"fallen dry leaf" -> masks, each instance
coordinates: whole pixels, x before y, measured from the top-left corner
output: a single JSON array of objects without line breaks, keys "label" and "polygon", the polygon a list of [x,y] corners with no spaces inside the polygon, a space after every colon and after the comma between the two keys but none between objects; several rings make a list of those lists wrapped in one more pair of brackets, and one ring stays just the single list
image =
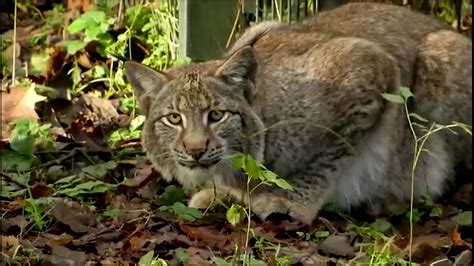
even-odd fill
[{"label": "fallen dry leaf", "polygon": [[52,249],[51,259],[51,263],[53,263],[53,265],[84,265],[86,261],[87,257],[85,252],[81,251],[77,251],[71,250],[63,246],[58,245],[53,242],[49,243],[49,245]]},{"label": "fallen dry leaf", "polygon": [[51,195],[52,195],[53,191],[52,185],[49,185],[38,183],[31,187],[31,193],[33,198],[47,197]]},{"label": "fallen dry leaf", "polygon": [[25,88],[21,86],[17,86],[11,89],[10,93],[1,92],[1,101],[2,105],[1,108],[2,134],[2,139],[7,139],[10,133],[12,122],[17,119],[27,119],[38,120],[38,115],[35,110],[35,103],[42,101],[47,98],[36,94],[34,87],[34,83],[30,88]]},{"label": "fallen dry leaf", "polygon": [[198,239],[210,245],[223,246],[223,245],[227,240],[228,239],[226,235],[224,235],[216,229],[214,225],[208,226],[192,226],[185,224],[180,224],[180,228],[190,237],[194,239]]},{"label": "fallen dry leaf", "polygon": [[344,257],[349,256],[353,256],[355,251],[353,246],[349,243],[349,239],[347,236],[343,235],[331,235],[322,241],[319,247],[320,250],[326,254],[331,254],[337,256]]},{"label": "fallen dry leaf", "polygon": [[29,223],[25,216],[26,215],[20,215],[6,219],[1,219],[6,223],[2,223],[2,231],[6,232],[6,231],[11,229],[14,227],[18,227],[18,232],[20,232],[24,230]]},{"label": "fallen dry leaf", "polygon": [[44,233],[41,235],[50,241],[50,242],[54,242],[55,244],[63,246],[69,243],[74,239],[72,235],[65,233],[61,233],[63,234],[59,235],[48,233]]},{"label": "fallen dry leaf", "polygon": [[91,228],[95,223],[95,218],[90,210],[86,207],[81,206],[80,204],[74,201],[62,199],[63,200],[57,200],[52,209],[52,214],[56,220],[60,222],[69,226],[71,230],[77,233],[90,232]]},{"label": "fallen dry leaf", "polygon": [[18,251],[19,247],[19,240],[14,236],[3,236],[2,234],[1,239],[1,243],[2,255],[4,254],[8,256],[10,258],[14,257]]}]

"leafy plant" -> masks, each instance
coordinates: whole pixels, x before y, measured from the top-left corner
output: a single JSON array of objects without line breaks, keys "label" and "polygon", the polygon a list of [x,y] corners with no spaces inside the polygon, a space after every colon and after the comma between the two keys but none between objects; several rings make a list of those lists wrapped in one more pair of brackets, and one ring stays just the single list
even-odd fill
[{"label": "leafy plant", "polygon": [[472,137],[472,126],[467,125],[459,122],[454,122],[449,125],[442,125],[434,122],[430,122],[418,114],[409,111],[408,104],[409,99],[414,97],[414,96],[409,87],[401,87],[399,93],[400,94],[391,94],[383,93],[382,96],[388,101],[399,104],[403,104],[406,116],[414,142],[414,148],[412,165],[411,170],[411,184],[410,195],[411,195],[409,216],[410,224],[409,255],[410,264],[412,257],[412,250],[414,215],[415,214],[414,207],[414,186],[415,172],[421,155],[424,151],[430,155],[430,153],[424,146],[431,135],[442,130],[448,130],[456,134],[458,134],[451,129],[455,128],[459,128]]},{"label": "leafy plant", "polygon": [[143,125],[145,121],[145,116],[141,115],[137,115],[131,122],[129,128],[120,128],[112,132],[108,140],[110,145],[113,147],[117,145],[117,143],[128,140],[133,139],[139,139],[141,135],[142,130],[141,130]]},{"label": "leafy plant", "polygon": [[2,169],[8,171],[12,170],[22,172],[27,171],[30,167],[34,158],[34,153],[39,146],[41,146],[47,150],[52,150],[53,148],[52,140],[49,134],[50,124],[45,124],[41,125],[37,122],[33,120],[26,120],[22,119],[20,120],[16,120],[10,136],[10,144],[11,150],[6,150],[2,151],[1,158]]},{"label": "leafy plant", "polygon": [[116,18],[111,17],[103,11],[99,10],[92,10],[87,12],[82,15],[76,20],[71,23],[67,28],[68,32],[72,34],[81,33],[84,35],[84,38],[79,40],[69,40],[63,41],[63,45],[66,47],[68,54],[74,54],[83,48],[92,41],[96,41],[100,44],[98,52],[105,55],[105,48],[112,43],[112,37],[109,32],[109,30],[114,23]]}]

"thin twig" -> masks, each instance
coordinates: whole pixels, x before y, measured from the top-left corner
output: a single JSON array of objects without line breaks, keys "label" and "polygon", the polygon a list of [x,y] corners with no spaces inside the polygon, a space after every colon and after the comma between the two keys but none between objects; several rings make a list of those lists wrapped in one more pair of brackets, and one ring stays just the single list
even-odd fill
[{"label": "thin twig", "polygon": [[235,18],[232,30],[229,36],[226,44],[226,48],[228,48],[233,37],[235,33],[241,13],[242,9],[242,0],[238,0],[237,7],[237,11],[236,18]]},{"label": "thin twig", "polygon": [[18,5],[17,0],[15,0],[14,5],[14,23],[13,40],[13,44],[12,69],[12,84],[13,88],[15,86],[16,70],[16,54],[17,28],[17,9]]}]

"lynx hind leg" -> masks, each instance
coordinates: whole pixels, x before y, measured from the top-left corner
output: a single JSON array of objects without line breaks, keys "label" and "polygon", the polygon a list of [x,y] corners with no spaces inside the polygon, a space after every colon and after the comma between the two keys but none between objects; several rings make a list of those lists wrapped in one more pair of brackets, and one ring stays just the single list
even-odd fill
[{"label": "lynx hind leg", "polygon": [[[415,94],[415,112],[423,116],[429,120],[443,124],[449,124],[455,121],[467,124],[472,126],[472,41],[469,39],[455,32],[446,30],[442,30],[427,35],[422,41],[418,48],[417,73],[415,84],[413,89]],[[455,163],[459,166],[467,167],[472,169],[472,137],[463,132],[459,128],[457,136],[447,131],[443,133]]]}]

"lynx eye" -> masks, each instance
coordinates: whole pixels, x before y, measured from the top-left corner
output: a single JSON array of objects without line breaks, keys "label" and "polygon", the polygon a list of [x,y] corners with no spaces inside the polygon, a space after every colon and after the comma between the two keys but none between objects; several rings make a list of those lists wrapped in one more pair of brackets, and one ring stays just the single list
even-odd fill
[{"label": "lynx eye", "polygon": [[208,118],[209,122],[217,122],[223,119],[225,112],[223,111],[215,110],[211,110],[208,115]]},{"label": "lynx eye", "polygon": [[181,115],[174,113],[172,113],[168,115],[167,114],[166,118],[168,122],[174,125],[179,125],[182,121]]}]

